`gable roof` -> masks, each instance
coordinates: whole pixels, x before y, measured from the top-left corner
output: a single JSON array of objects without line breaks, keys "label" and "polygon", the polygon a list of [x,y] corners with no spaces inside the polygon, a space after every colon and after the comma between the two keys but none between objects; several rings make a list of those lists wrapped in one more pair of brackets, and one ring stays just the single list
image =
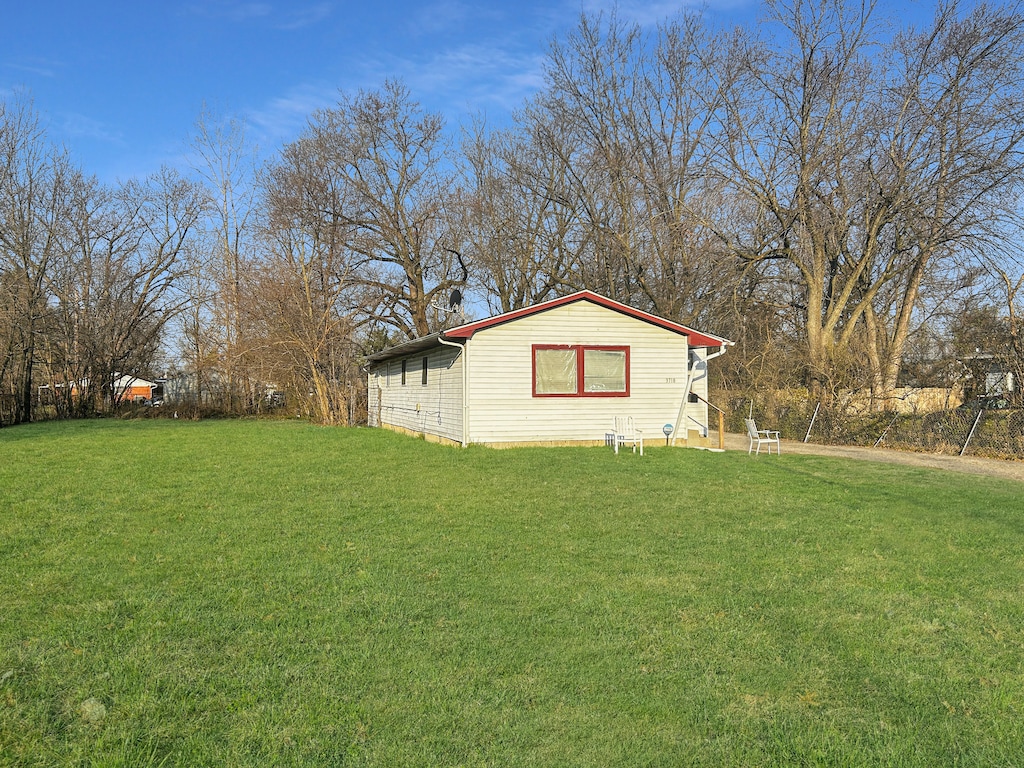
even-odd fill
[{"label": "gable roof", "polygon": [[670,320],[634,308],[588,290],[582,290],[571,294],[481,320],[468,323],[412,340],[367,356],[367,362],[375,362],[418,352],[446,341],[464,342],[474,336],[477,332],[577,302],[585,301],[687,337],[689,346],[700,348],[719,347],[734,344],[727,339],[698,331]]},{"label": "gable roof", "polygon": [[469,339],[479,331],[566,305],[581,301],[587,301],[687,337],[691,347],[719,347],[733,343],[720,337],[700,332],[664,318],[642,311],[587,290],[582,290],[575,293],[538,304],[453,328],[443,332],[443,336],[448,339]]}]

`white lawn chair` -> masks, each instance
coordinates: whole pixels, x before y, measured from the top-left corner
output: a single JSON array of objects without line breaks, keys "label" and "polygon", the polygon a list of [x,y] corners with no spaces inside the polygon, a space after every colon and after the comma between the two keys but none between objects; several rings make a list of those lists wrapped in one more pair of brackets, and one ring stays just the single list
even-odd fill
[{"label": "white lawn chair", "polygon": [[635,454],[639,445],[639,454],[643,457],[643,442],[642,431],[635,428],[632,416],[625,417],[617,416],[614,420],[614,432],[612,437],[614,448],[614,452],[618,454],[620,445],[631,444],[632,450]]},{"label": "white lawn chair", "polygon": [[756,444],[757,448],[755,455],[759,454],[762,443],[766,445],[768,454],[770,455],[772,443],[776,446],[777,455],[781,454],[780,431],[758,430],[754,420],[747,418],[745,421],[750,442],[748,449],[748,456]]}]

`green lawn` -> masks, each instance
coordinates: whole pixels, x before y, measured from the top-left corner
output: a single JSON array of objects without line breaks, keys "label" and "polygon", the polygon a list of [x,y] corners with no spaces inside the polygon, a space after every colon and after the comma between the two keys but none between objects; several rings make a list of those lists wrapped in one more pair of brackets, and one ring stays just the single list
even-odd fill
[{"label": "green lawn", "polygon": [[0,765],[749,766],[1019,766],[1024,757],[1024,485],[963,475],[805,456],[764,457],[654,448],[644,458],[603,449],[456,450],[377,430],[324,428],[285,422],[92,421],[0,429]]}]

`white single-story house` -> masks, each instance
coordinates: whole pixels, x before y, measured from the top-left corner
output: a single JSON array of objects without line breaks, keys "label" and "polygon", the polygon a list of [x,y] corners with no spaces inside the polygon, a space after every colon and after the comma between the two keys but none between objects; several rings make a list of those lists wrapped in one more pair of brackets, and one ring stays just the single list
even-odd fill
[{"label": "white single-story house", "polygon": [[617,416],[630,416],[649,443],[662,439],[664,426],[671,425],[673,441],[708,437],[707,360],[723,353],[732,342],[630,307],[587,290],[428,335],[368,356],[368,425],[389,428],[444,442],[501,446],[532,444],[601,444]]}]

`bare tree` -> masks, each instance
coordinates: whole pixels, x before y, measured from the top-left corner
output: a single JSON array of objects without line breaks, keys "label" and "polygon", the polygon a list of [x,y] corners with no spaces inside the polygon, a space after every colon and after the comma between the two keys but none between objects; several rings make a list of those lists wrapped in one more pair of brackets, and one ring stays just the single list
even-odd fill
[{"label": "bare tree", "polygon": [[877,237],[878,222],[868,221],[857,230],[861,241],[854,251],[855,232],[843,232],[856,217],[860,195],[848,173],[857,169],[864,152],[863,101],[870,78],[865,50],[872,40],[868,14],[858,15],[835,3],[813,6],[798,2],[791,7],[771,6],[776,21],[790,37],[793,46],[773,48],[746,35],[735,36],[723,67],[726,72],[729,131],[719,134],[723,178],[751,202],[751,226],[720,233],[735,253],[775,278],[777,285],[798,285],[798,293],[784,297],[800,315],[810,378],[816,389],[824,388],[832,372],[842,364],[845,346],[856,324],[848,311],[859,276],[873,257],[870,250]]},{"label": "bare tree", "polygon": [[2,315],[0,319],[0,385],[10,404],[9,420],[15,423],[32,420],[36,386],[37,344],[43,332],[43,321],[48,316],[46,278],[52,263],[59,255],[62,236],[66,224],[69,190],[78,175],[65,153],[48,145],[37,114],[28,100],[18,99],[10,103],[0,102],[0,278]]},{"label": "bare tree", "polygon": [[466,229],[476,274],[475,281],[495,311],[504,312],[524,307],[552,297],[565,288],[577,285],[580,221],[570,202],[568,187],[568,169],[559,156],[545,150],[547,131],[535,120],[528,127],[487,133],[482,124],[476,124],[464,143],[469,190]]},{"label": "bare tree", "polygon": [[184,257],[192,243],[205,202],[204,191],[166,169],[141,182],[132,181],[111,192],[92,181],[83,179],[73,188],[67,212],[67,228],[46,283],[59,324],[47,337],[51,374],[55,384],[63,382],[67,408],[80,414],[117,405],[121,393],[114,385],[120,375],[151,375],[165,326],[192,301],[179,282],[184,272]]},{"label": "bare tree", "polygon": [[359,270],[367,266],[367,259],[348,248],[353,225],[333,213],[343,207],[344,184],[339,184],[335,166],[321,163],[321,156],[309,142],[300,142],[288,146],[266,175],[264,239],[267,251],[260,264],[252,270],[246,326],[254,356],[262,360],[275,381],[289,386],[293,396],[306,403],[318,421],[331,424],[349,423],[353,379],[360,377],[356,370],[355,329],[366,316],[366,296]]},{"label": "bare tree", "polygon": [[209,240],[204,258],[197,262],[191,277],[196,299],[186,319],[185,336],[189,350],[190,364],[196,376],[204,379],[214,375],[220,380],[226,400],[222,405],[230,410],[244,405],[251,406],[258,388],[245,366],[241,322],[242,286],[245,271],[254,255],[255,198],[257,191],[255,149],[248,144],[244,122],[237,118],[217,116],[204,107],[196,123],[191,146],[194,156],[194,166],[209,190],[210,203],[206,234]]},{"label": "bare tree", "polygon": [[101,372],[105,355],[105,328],[114,321],[111,298],[116,278],[114,265],[138,245],[126,213],[117,206],[112,193],[92,179],[80,178],[71,191],[67,213],[67,229],[63,234],[60,251],[46,277],[47,292],[52,298],[54,320],[45,337],[45,360],[51,397],[59,415],[83,416],[100,408],[105,378]]},{"label": "bare tree", "polygon": [[584,16],[565,42],[553,44],[547,70],[549,87],[523,115],[542,139],[546,156],[559,159],[566,182],[560,192],[579,220],[577,279],[582,284],[656,313],[692,323],[717,316],[716,307],[728,301],[730,289],[723,281],[735,279],[732,257],[704,222],[725,204],[723,186],[712,172],[712,135],[720,130],[723,90],[714,77],[712,37],[696,16],[685,16],[660,28],[656,41],[647,38],[639,27],[610,16]]},{"label": "bare tree", "polygon": [[877,195],[888,214],[887,271],[880,274],[897,286],[894,300],[877,312],[875,304],[865,307],[865,318],[870,338],[872,389],[884,394],[896,386],[904,351],[924,283],[936,273],[954,274],[962,260],[977,266],[1006,236],[1008,226],[1018,227],[1017,199],[1024,186],[1024,31],[1024,17],[1019,8],[978,5],[962,13],[959,3],[939,6],[932,27],[920,33],[899,35],[893,46],[894,87],[888,90],[890,109],[883,114],[883,128],[876,142],[886,150],[872,157],[871,181],[877,183]]},{"label": "bare tree", "polygon": [[797,281],[801,290],[791,303],[801,318],[810,384],[822,392],[830,382],[866,377],[879,400],[895,387],[923,285],[931,274],[950,274],[958,259],[992,235],[994,222],[1009,212],[1006,203],[1024,179],[1020,152],[1022,139],[1021,20],[1018,10],[978,6],[963,14],[956,4],[941,6],[929,32],[898,34],[888,46],[877,45],[872,5],[835,1],[814,5],[797,0],[791,4],[770,3],[770,16],[792,44],[766,43],[738,35],[726,61],[729,131],[722,133],[723,176],[755,206],[755,227],[720,234],[738,256],[756,266]]},{"label": "bare tree", "polygon": [[444,154],[447,148],[441,116],[423,111],[403,84],[389,80],[380,90],[342,96],[336,107],[315,113],[304,136],[295,144],[298,151],[315,157],[330,172],[332,183],[337,185],[336,207],[321,213],[346,234],[346,247],[361,260],[359,279],[375,294],[373,314],[411,338],[431,332],[431,302],[446,299],[452,289],[464,283],[464,271],[459,264],[463,249],[459,215],[449,215],[448,206],[457,205],[459,195],[452,166]]}]

